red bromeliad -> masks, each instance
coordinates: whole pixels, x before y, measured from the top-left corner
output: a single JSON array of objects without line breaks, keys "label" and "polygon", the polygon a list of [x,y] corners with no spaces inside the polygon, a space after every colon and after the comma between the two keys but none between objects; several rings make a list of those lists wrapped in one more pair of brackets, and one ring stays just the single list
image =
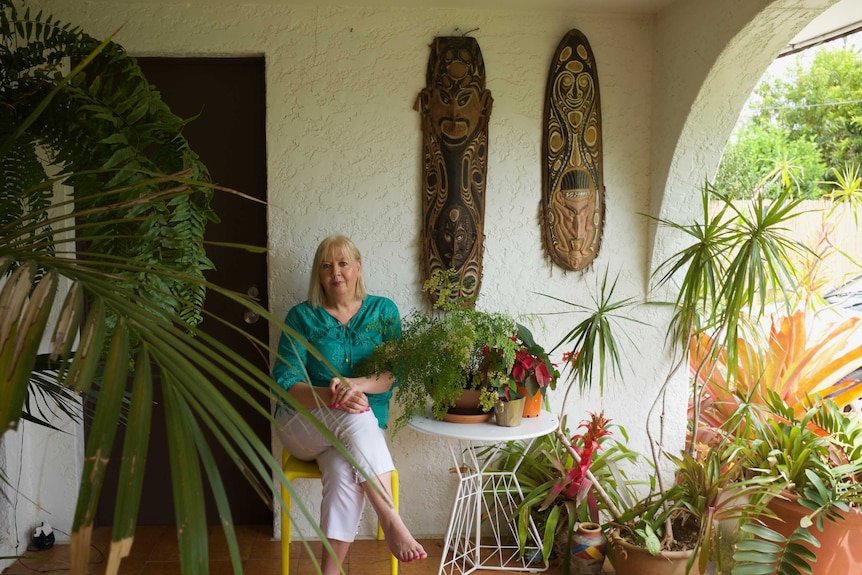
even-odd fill
[{"label": "red bromeliad", "polygon": [[587,473],[592,462],[593,454],[601,448],[599,438],[612,434],[607,428],[610,423],[610,419],[606,418],[603,413],[590,413],[590,419],[584,420],[578,428],[585,428],[586,432],[582,434],[575,434],[571,439],[572,446],[580,457],[580,462],[571,467],[564,467],[558,463],[562,476],[552,489],[550,494],[543,504],[543,508],[550,504],[559,495],[575,501],[578,505],[586,498],[592,483],[587,477]]}]

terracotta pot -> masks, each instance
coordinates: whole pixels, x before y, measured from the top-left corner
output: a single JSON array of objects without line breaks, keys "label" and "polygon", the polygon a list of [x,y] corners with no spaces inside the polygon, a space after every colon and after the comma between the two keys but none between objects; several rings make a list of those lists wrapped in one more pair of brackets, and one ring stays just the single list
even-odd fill
[{"label": "terracotta pot", "polygon": [[508,401],[500,400],[495,405],[496,422],[498,426],[511,427],[516,427],[520,425],[522,417],[524,400],[526,400],[522,394],[517,397]]},{"label": "terracotta pot", "polygon": [[455,402],[454,408],[457,410],[476,410],[481,411],[479,406],[480,390],[463,390],[461,395]]},{"label": "terracotta pot", "polygon": [[[617,537],[612,537],[610,545],[612,561],[616,575],[686,575],[686,565],[693,552],[692,550],[684,551],[668,551],[655,555],[650,554],[645,548],[633,545]],[[693,566],[692,573],[697,571]]]},{"label": "terracotta pot", "polygon": [[536,417],[541,413],[543,399],[541,390],[538,390],[532,397],[528,397],[528,391],[525,386],[519,385],[517,388],[517,393],[525,396],[524,410],[521,416],[529,418]]},{"label": "terracotta pot", "polygon": [[[823,519],[824,530],[822,534],[814,525],[809,531],[820,543],[820,548],[814,549],[805,545],[815,553],[817,560],[812,565],[812,575],[862,574],[862,512],[852,510],[842,515],[844,519],[837,522]],[[801,518],[810,511],[798,504],[798,496],[786,493],[787,500],[775,497],[768,506],[782,521],[764,519],[766,526],[788,537],[798,525]]]},{"label": "terracotta pot", "polygon": [[491,412],[484,412],[481,407],[479,401],[481,390],[464,390],[459,398],[455,401],[455,405],[449,408],[443,416],[444,421],[455,423],[480,423],[488,421],[494,414]]}]

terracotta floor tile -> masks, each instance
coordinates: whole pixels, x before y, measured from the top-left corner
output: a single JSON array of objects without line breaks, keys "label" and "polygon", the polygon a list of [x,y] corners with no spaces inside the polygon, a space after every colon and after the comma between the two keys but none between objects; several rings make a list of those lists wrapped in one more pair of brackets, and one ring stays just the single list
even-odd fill
[{"label": "terracotta floor tile", "polygon": [[250,557],[251,560],[279,560],[281,556],[281,541],[277,540],[266,539],[259,537],[254,541]]},{"label": "terracotta floor tile", "polygon": [[[220,526],[210,526],[208,530],[209,538],[209,556],[211,561],[228,561],[230,558],[230,553],[226,537],[223,530]],[[238,551],[240,559],[244,561],[250,558],[254,543],[258,533],[251,529],[252,526],[236,526],[235,528]]]},{"label": "terracotta floor tile", "polygon": [[180,561],[150,561],[145,564],[144,568],[141,572],[141,575],[182,575]]},{"label": "terracotta floor tile", "polygon": [[247,575],[282,575],[280,562],[276,561],[256,559],[252,559],[246,562],[244,574]]},{"label": "terracotta floor tile", "polygon": [[[130,556],[121,563],[119,575],[181,575],[178,544],[175,527],[155,526],[139,526],[136,531],[135,539]],[[236,530],[244,575],[281,575],[281,542],[272,540],[271,527],[265,526],[237,526]],[[385,542],[373,540],[358,540],[352,545],[345,568],[348,575],[390,575],[390,554]],[[18,561],[3,571],[3,575],[33,575],[35,571],[51,571],[51,575],[69,575],[69,546],[58,544],[49,550],[30,553],[31,558]],[[420,539],[421,543],[429,555],[427,559],[399,565],[399,575],[437,575],[441,559],[443,543],[440,539]],[[301,541],[292,541],[291,546],[291,575],[312,575],[316,572],[312,557],[319,562],[323,545],[317,541],[309,541],[310,554]],[[233,575],[223,532],[217,526],[209,529],[210,575]],[[110,528],[94,529],[89,568],[90,575],[104,575],[110,542]],[[478,571],[475,575],[499,575],[501,571]],[[545,575],[560,575],[559,568],[553,566]]]}]

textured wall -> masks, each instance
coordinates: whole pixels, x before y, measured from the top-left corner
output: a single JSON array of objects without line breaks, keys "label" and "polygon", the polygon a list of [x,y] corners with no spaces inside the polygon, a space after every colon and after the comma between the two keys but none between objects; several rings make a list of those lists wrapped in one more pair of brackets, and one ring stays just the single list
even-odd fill
[{"label": "textured wall", "polygon": [[[702,90],[715,73],[712,66],[749,19],[757,18],[756,9],[733,16],[729,11],[744,0],[680,0],[667,18],[639,15],[563,12],[542,14],[502,10],[300,7],[254,4],[205,6],[200,2],[159,2],[42,0],[56,16],[82,25],[94,35],[104,35],[124,24],[116,39],[135,55],[204,56],[266,55],[271,308],[279,316],[304,297],[313,250],[321,238],[337,231],[351,236],[364,252],[369,290],[393,298],[404,315],[420,305],[418,256],[421,137],[413,103],[423,84],[429,44],[434,36],[471,33],[481,44],[494,105],[490,121],[484,272],[480,308],[521,314],[544,313],[568,309],[536,292],[586,305],[605,271],[619,278],[618,295],[645,300],[651,259],[650,227],[644,213],[667,205],[691,206],[691,190],[671,190],[666,198],[663,185],[674,157],[690,153],[689,142],[676,139],[685,130],[699,142],[698,125],[688,123],[693,100],[698,96],[698,119],[732,126],[743,101],[712,99]],[[607,217],[602,250],[591,271],[566,274],[543,261],[539,225],[541,120],[548,62],[564,32],[576,26],[589,38],[597,60],[603,110]],[[570,399],[567,411],[572,429],[588,411],[601,409],[630,432],[634,448],[645,448],[644,420],[654,393],[664,380],[670,361],[662,345],[667,316],[660,308],[642,305],[631,313],[644,324],[623,323],[625,373],[609,385],[603,398],[595,391]],[[444,534],[455,485],[448,453],[441,441],[406,430],[392,438],[393,452],[402,475],[402,511],[408,524],[419,536]],[[686,383],[677,377],[668,402],[667,437],[670,450],[681,443]],[[579,315],[548,315],[534,331],[539,341],[551,346],[579,320]],[[739,94],[747,93],[766,64],[737,59]],[[712,166],[720,153],[707,146],[697,149],[697,160]],[[303,493],[313,510],[318,505],[313,484]],[[365,518],[362,536],[373,535],[372,517]],[[810,17],[810,11],[797,10],[788,19]],[[552,399],[557,410],[563,395],[558,391]]]},{"label": "textured wall", "polygon": [[[687,199],[695,195],[706,178],[712,178],[718,166],[722,151],[748,95],[769,65],[798,32],[837,0],[689,0],[675,3],[661,14],[656,23],[657,66],[654,85],[651,190],[651,213],[681,222],[693,215],[696,206]],[[649,246],[653,265],[665,259],[676,247],[677,237],[663,235],[652,238]]]}]

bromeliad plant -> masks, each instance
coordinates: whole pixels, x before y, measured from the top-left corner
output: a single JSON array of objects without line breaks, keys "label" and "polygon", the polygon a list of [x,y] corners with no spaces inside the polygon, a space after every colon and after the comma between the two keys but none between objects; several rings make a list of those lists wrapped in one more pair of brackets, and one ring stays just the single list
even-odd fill
[{"label": "bromeliad plant", "polygon": [[739,541],[735,555],[734,575],[752,575],[758,573],[789,575],[811,572],[811,565],[818,559],[816,551],[826,521],[839,522],[847,515],[858,515],[862,498],[862,425],[856,418],[846,417],[832,400],[813,397],[802,411],[782,400],[778,393],[768,389],[764,403],[755,405],[745,411],[744,433],[732,437],[740,463],[746,467],[748,477],[764,486],[760,498],[795,498],[801,508],[802,519],[797,523],[782,524],[776,521],[763,525],[757,523],[743,524],[742,530],[752,536]]},{"label": "bromeliad plant", "polygon": [[708,354],[708,350],[720,347],[712,336],[703,332],[692,340],[689,356],[691,369],[703,391],[700,413],[701,436],[714,436],[725,434],[744,437],[745,413],[755,406],[764,407],[773,392],[799,416],[809,408],[812,397],[829,395],[838,405],[845,405],[861,394],[854,380],[840,381],[843,376],[862,366],[862,347],[850,345],[851,337],[859,332],[862,322],[857,318],[846,318],[839,322],[820,321],[821,327],[812,334],[809,326],[815,317],[813,312],[799,310],[790,315],[774,317],[767,337],[755,332],[749,337],[738,339],[739,362],[728,365],[726,353]]},{"label": "bromeliad plant", "polygon": [[[622,462],[634,463],[640,456],[612,437],[614,429],[626,440],[626,430],[612,424],[603,414],[592,414],[578,426],[585,431],[570,436],[568,431],[541,437],[527,449],[519,442],[508,443],[497,465],[508,470],[515,461],[522,461],[516,472],[521,487],[525,494],[517,509],[519,545],[524,549],[531,519],[541,535],[543,560],[561,564],[562,572],[568,572],[570,559],[570,537],[576,522],[599,521],[599,510],[606,507],[597,498],[612,501],[622,500],[627,496],[618,492],[618,485],[626,492],[632,483],[625,478],[624,467],[619,466]],[[560,435],[567,440],[561,442]]]},{"label": "bromeliad plant", "polygon": [[[678,457],[670,457],[675,469],[674,482],[668,487],[661,489],[656,481],[651,482],[647,495],[636,496],[635,504],[620,503],[622,513],[606,524],[614,529],[611,539],[622,539],[631,544],[641,545],[654,556],[664,551],[691,551],[686,563],[686,572],[706,573],[709,560],[715,562],[717,571],[722,572],[726,568],[724,555],[719,551],[733,546],[721,524],[750,520],[759,514],[760,507],[753,500],[762,490],[760,482],[744,479],[742,466],[734,449],[712,449],[699,458],[684,453]],[[667,537],[667,524],[672,526],[673,539]]]}]

